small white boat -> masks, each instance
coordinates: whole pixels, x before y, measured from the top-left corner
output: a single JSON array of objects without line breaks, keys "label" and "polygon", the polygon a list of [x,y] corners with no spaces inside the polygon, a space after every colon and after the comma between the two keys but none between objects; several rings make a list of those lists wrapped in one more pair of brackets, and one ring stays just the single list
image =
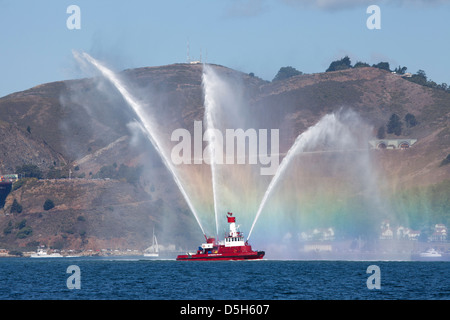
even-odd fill
[{"label": "small white boat", "polygon": [[433,248],[431,248],[426,251],[421,253],[420,252],[420,257],[431,258],[435,258],[442,257],[442,255],[437,251]]},{"label": "small white boat", "polygon": [[144,250],[144,257],[159,257],[159,248],[156,236],[155,235],[153,230],[153,237],[152,246]]},{"label": "small white boat", "polygon": [[33,254],[29,257],[34,258],[56,258],[63,257],[61,254],[57,253],[50,253],[50,254],[45,250],[42,248],[38,248],[36,253]]}]

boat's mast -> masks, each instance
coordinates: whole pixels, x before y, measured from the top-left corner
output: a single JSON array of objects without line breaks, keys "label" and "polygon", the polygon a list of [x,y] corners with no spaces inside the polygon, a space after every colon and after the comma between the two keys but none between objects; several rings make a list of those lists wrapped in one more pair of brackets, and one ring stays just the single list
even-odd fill
[{"label": "boat's mast", "polygon": [[235,217],[233,217],[231,212],[228,212],[227,220],[230,225],[230,236],[235,237],[238,235],[238,234],[236,226],[236,221]]}]

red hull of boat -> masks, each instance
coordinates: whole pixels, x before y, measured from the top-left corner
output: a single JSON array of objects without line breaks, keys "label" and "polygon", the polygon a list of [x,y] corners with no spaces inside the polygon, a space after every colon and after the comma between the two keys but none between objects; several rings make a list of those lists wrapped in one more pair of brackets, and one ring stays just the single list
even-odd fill
[{"label": "red hull of boat", "polygon": [[177,256],[176,260],[181,261],[185,260],[194,261],[213,261],[236,260],[252,260],[263,259],[265,252],[263,251],[253,251],[255,252],[235,253],[223,253],[225,254],[219,253],[203,254],[181,255]]}]

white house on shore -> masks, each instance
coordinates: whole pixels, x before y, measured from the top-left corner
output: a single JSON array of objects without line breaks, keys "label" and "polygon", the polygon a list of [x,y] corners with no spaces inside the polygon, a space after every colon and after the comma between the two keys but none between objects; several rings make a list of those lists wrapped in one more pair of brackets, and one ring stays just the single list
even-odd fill
[{"label": "white house on shore", "polygon": [[407,149],[417,142],[417,139],[380,139],[378,140],[371,140],[370,139],[369,144],[372,149]]},{"label": "white house on shore", "polygon": [[384,220],[381,225],[381,230],[380,239],[385,240],[389,240],[393,239],[393,236],[394,234],[390,226],[390,224],[388,220]]},{"label": "white house on shore", "polygon": [[395,233],[393,228],[391,228],[390,223],[388,220],[384,220],[381,225],[381,230],[380,237],[378,237],[382,240],[389,240],[393,239],[402,240],[418,240],[418,239],[420,235],[420,231],[416,231],[406,227],[400,226],[399,226],[395,229]]},{"label": "white house on shore", "polygon": [[330,241],[334,240],[335,234],[333,228],[329,227],[330,228],[316,228],[307,232],[302,232],[300,235],[300,240],[305,241]]},{"label": "white house on shore", "polygon": [[446,241],[447,239],[447,227],[443,224],[436,224],[434,230],[434,231],[430,238],[431,241]]},{"label": "white house on shore", "polygon": [[401,226],[399,226],[396,231],[396,235],[397,239],[398,239],[417,240],[419,240],[418,239],[420,235],[420,231],[413,230],[409,228]]}]

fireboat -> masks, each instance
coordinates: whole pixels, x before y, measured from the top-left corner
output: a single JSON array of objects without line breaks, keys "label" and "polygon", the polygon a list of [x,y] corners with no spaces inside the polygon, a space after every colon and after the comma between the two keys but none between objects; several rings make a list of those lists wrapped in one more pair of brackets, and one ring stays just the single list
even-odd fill
[{"label": "fireboat", "polygon": [[206,240],[198,249],[196,253],[188,253],[184,255],[178,255],[176,260],[181,261],[200,261],[235,260],[254,260],[261,259],[265,256],[265,251],[253,251],[251,247],[248,243],[248,241],[244,241],[244,237],[236,225],[236,219],[232,213],[228,212],[227,221],[229,224],[230,230],[223,241],[218,241],[214,238],[205,236]]}]

